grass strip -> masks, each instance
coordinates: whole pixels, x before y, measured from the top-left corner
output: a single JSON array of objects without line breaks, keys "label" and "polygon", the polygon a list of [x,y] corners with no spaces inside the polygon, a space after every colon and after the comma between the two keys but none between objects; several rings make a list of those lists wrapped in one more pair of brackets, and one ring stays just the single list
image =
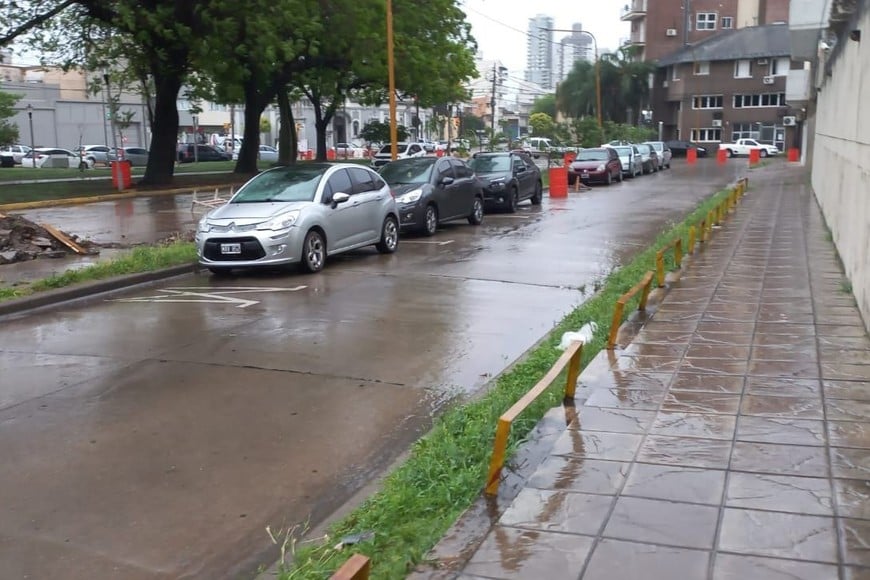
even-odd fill
[{"label": "grass strip", "polygon": [[48,290],[66,287],[74,284],[105,279],[128,274],[142,273],[180,264],[192,263],[197,259],[195,245],[189,242],[177,242],[161,246],[144,246],[135,248],[127,254],[114,259],[71,270],[42,279],[25,286],[0,288],[0,301],[21,297]]},{"label": "grass strip", "polygon": [[[321,545],[310,545],[294,551],[294,561],[281,569],[279,580],[320,579],[328,577],[348,558],[351,552],[333,550],[336,539],[352,533],[375,531],[373,540],[357,544],[352,550],[372,557],[372,578],[403,579],[482,492],[498,417],[535,384],[551,367],[561,353],[556,347],[563,333],[593,321],[598,324],[597,336],[583,350],[583,366],[605,346],[616,300],[641,279],[646,271],[655,269],[655,253],[680,236],[686,249],[689,226],[696,224],[728,194],[721,191],[703,202],[680,223],[658,236],[653,245],[607,277],[596,294],[568,315],[551,331],[546,339],[520,362],[498,377],[488,392],[478,399],[454,406],[436,419],[430,432],[413,445],[408,459],[385,478],[381,489],[345,518],[330,527],[328,540]],[[549,389],[514,422],[508,451],[510,457],[546,411],[561,402],[563,383],[556,379],[556,386]],[[626,309],[626,316],[637,306],[637,297]]]}]

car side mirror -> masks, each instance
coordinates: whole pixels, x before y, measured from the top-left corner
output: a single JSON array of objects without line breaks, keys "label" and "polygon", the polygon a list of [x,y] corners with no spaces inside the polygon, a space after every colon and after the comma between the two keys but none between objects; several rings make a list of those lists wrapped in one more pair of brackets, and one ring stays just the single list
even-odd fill
[{"label": "car side mirror", "polygon": [[516,167],[514,171],[516,172],[514,173],[522,173],[526,171],[526,169],[523,165],[522,167]]},{"label": "car side mirror", "polygon": [[455,179],[454,178],[449,176],[445,176],[440,180],[440,184],[443,186],[448,186],[454,183]]},{"label": "car side mirror", "polygon": [[341,192],[337,192],[332,195],[331,201],[333,208],[340,204],[347,202],[351,197],[346,193]]}]

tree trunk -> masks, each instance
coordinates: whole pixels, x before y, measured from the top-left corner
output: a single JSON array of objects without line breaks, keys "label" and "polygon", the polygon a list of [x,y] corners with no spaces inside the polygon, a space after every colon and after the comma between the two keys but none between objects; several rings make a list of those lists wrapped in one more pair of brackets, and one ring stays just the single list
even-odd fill
[{"label": "tree trunk", "polygon": [[169,71],[159,71],[155,68],[154,72],[155,88],[155,108],[152,129],[152,139],[145,174],[138,184],[150,186],[166,185],[172,182],[174,167],[176,161],[179,119],[176,102],[182,85],[182,75]]},{"label": "tree trunk", "polygon": [[331,104],[325,110],[319,105],[315,106],[315,122],[317,149],[316,159],[319,161],[327,161],[327,155],[326,133],[329,125],[334,116],[336,106]]},{"label": "tree trunk", "polygon": [[263,93],[258,90],[256,84],[256,78],[246,81],[244,88],[245,96],[245,106],[244,117],[245,125],[242,144],[234,171],[236,173],[250,175],[258,173],[258,166],[260,130],[260,118],[267,105],[274,96],[273,92]]},{"label": "tree trunk", "polygon": [[296,132],[295,120],[293,115],[287,86],[279,90],[277,97],[280,121],[279,130],[279,145],[278,143],[279,154],[278,165],[289,165],[295,163],[298,157],[298,138]]}]

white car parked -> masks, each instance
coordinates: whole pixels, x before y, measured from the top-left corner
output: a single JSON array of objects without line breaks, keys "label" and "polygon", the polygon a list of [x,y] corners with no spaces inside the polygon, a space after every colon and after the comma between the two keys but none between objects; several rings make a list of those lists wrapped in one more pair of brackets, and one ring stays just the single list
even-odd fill
[{"label": "white car parked", "polygon": [[91,159],[84,159],[67,149],[55,148],[36,148],[25,155],[22,159],[22,167],[72,168],[87,169],[91,168],[95,165]]},{"label": "white car parked", "polygon": [[[397,159],[402,159],[426,156],[426,152],[421,143],[397,143]],[[372,161],[372,167],[377,168],[381,167],[391,161],[391,144],[386,144],[375,155]]]}]

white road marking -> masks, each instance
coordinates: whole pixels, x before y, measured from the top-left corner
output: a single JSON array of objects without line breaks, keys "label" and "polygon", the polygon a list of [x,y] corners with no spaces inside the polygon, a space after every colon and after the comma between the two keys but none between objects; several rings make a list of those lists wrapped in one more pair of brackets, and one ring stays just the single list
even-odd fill
[{"label": "white road marking", "polygon": [[406,244],[418,244],[435,245],[442,246],[450,244],[455,241],[451,239],[452,240],[440,241],[413,240],[403,240],[399,243]]},{"label": "white road marking", "polygon": [[531,218],[531,216],[512,215],[508,214],[498,214],[496,215],[486,215],[486,219],[500,218],[513,219],[521,219],[526,220]]},{"label": "white road marking", "polygon": [[240,298],[233,296],[240,294],[290,292],[294,292],[308,288],[304,285],[289,288],[277,287],[212,287],[206,286],[184,287],[176,287],[156,290],[162,294],[147,296],[109,300],[114,302],[141,303],[206,303],[232,305],[242,309],[260,303],[260,301]]}]

